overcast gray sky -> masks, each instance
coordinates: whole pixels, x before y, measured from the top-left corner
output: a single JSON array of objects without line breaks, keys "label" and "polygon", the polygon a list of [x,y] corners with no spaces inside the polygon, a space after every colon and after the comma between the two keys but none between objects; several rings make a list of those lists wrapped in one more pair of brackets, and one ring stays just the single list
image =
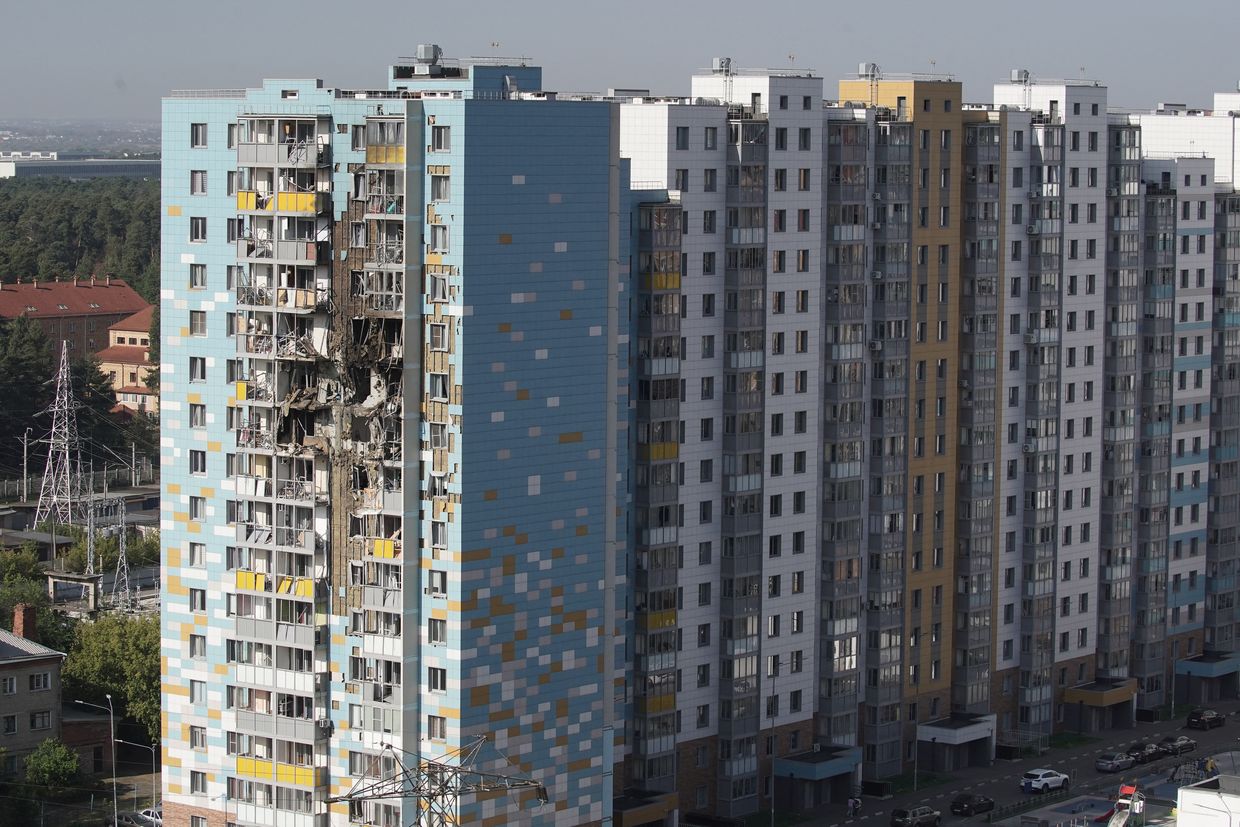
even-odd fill
[{"label": "overcast gray sky", "polygon": [[1111,0],[953,0],[862,2],[757,0],[449,0],[133,0],[13,0],[0,15],[0,117],[158,118],[159,98],[172,88],[228,88],[257,85],[263,77],[322,77],[330,87],[383,87],[387,63],[423,42],[439,42],[447,56],[525,55],[544,67],[544,86],[550,90],[597,91],[611,86],[644,87],[667,94],[688,92],[688,74],[724,54],[740,67],[788,67],[811,68],[826,79],[826,97],[834,97],[834,82],[867,60],[879,63],[886,71],[949,72],[965,83],[966,101],[989,102],[991,84],[1019,66],[1045,77],[1091,77],[1108,84],[1112,105],[1145,107],[1167,100],[1205,105],[1213,91],[1235,89],[1240,73],[1239,0],[1184,0],[1175,4]]}]

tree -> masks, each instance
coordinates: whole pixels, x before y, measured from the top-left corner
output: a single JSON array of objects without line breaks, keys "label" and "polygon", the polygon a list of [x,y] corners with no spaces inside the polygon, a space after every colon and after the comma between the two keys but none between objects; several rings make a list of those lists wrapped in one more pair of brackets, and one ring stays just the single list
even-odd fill
[{"label": "tree", "polygon": [[47,738],[25,760],[27,782],[40,787],[60,788],[68,786],[77,778],[79,771],[78,756],[62,742],[54,738]]},{"label": "tree", "polygon": [[7,583],[24,580],[41,581],[44,575],[39,559],[37,548],[33,543],[28,543],[16,550],[0,551],[0,583]]},{"label": "tree", "polygon": [[37,417],[49,404],[54,393],[55,357],[40,325],[26,317],[18,317],[0,325],[0,403],[0,463],[20,472],[22,457],[21,441],[27,427],[33,427],[30,469],[40,468],[34,455],[38,447],[34,442],[52,425],[48,417]]},{"label": "tree", "polygon": [[160,634],[158,617],[136,617],[121,615],[107,615],[92,623],[83,623],[78,626],[76,639],[62,670],[65,697],[74,697],[106,706],[105,694],[111,694],[126,716],[145,726],[150,739],[158,739],[160,731]]},{"label": "tree", "polygon": [[160,304],[155,302],[149,334],[149,359],[151,366],[143,377],[144,384],[154,393],[158,393],[160,389],[161,334],[161,315]]}]

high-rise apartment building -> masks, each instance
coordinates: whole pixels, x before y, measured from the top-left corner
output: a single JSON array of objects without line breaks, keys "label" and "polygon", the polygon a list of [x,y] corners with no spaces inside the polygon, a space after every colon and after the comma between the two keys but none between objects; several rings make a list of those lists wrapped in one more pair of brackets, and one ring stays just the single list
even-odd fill
[{"label": "high-rise apartment building", "polygon": [[1011,73],[986,105],[968,104],[950,76],[891,75],[868,63],[824,103],[822,80],[805,71],[737,70],[726,58],[692,78],[689,97],[552,95],[529,65],[445,61],[430,47],[392,67],[387,90],[346,92],[309,81],[268,81],[261,90],[177,94],[165,102],[163,370],[165,591],[165,795],[174,825],[398,825],[417,817],[416,801],[327,802],[419,755],[436,759],[485,735],[479,767],[546,783],[550,803],[517,797],[462,800],[461,823],[644,824],[694,812],[740,817],[761,807],[814,808],[912,768],[954,771],[1069,730],[1121,728],[1174,702],[1213,700],[1240,690],[1236,611],[1240,452],[1240,205],[1226,148],[1215,159],[1184,144],[1200,122],[1222,148],[1234,117],[1173,107],[1149,114],[1109,111],[1104,85]]},{"label": "high-rise apartment building", "polygon": [[462,802],[461,823],[601,824],[610,809],[615,688],[625,559],[626,296],[627,178],[621,172],[616,108],[600,102],[557,102],[539,94],[540,70],[522,65],[447,62],[431,49],[392,67],[388,89],[354,93],[307,81],[270,81],[261,89],[172,95],[164,105],[163,282],[166,343],[163,368],[165,803],[170,824],[247,825],[410,824],[418,814],[414,799],[327,803],[357,784],[392,773],[395,760],[443,757],[485,735],[476,768],[542,781],[552,801],[540,807],[532,792]]}]

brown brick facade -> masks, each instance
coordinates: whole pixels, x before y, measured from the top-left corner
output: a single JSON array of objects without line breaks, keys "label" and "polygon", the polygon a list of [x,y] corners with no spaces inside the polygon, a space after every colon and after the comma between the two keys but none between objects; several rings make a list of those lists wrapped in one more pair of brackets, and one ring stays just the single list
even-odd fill
[{"label": "brown brick facade", "polygon": [[227,817],[224,809],[213,809],[182,804],[171,800],[163,800],[163,826],[168,827],[191,827],[191,818],[197,815],[206,819],[205,827],[226,827]]}]

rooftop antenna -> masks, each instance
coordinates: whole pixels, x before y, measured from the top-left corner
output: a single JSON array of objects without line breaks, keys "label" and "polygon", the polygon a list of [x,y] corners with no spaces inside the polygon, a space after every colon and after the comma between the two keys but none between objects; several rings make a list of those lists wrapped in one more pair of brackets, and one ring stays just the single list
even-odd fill
[{"label": "rooftop antenna", "polygon": [[795,53],[789,53],[787,56],[791,66],[792,65],[795,66],[796,57]]},{"label": "rooftop antenna", "polygon": [[57,523],[73,523],[76,508],[80,508],[80,457],[77,475],[72,471],[71,456],[81,455],[76,420],[77,403],[73,396],[68,354],[68,341],[62,343],[60,364],[56,377],[56,391],[53,404],[45,413],[50,412],[53,418],[48,457],[34,520],[36,526],[48,520]]},{"label": "rooftop antenna", "polygon": [[502,44],[498,41],[491,41],[490,44],[491,49],[497,53]]}]

